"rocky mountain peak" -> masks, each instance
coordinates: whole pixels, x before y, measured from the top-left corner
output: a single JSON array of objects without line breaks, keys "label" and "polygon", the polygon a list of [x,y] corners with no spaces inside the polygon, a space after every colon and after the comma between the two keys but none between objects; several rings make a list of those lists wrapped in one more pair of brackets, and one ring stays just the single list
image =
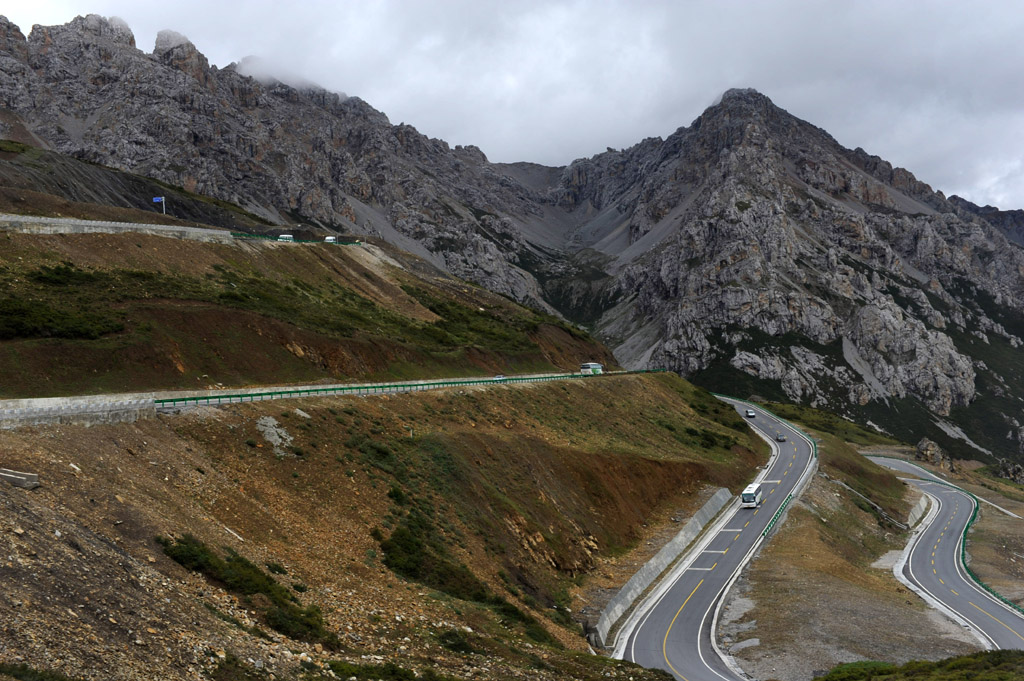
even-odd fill
[{"label": "rocky mountain peak", "polygon": [[117,17],[105,17],[95,14],[89,14],[84,17],[79,16],[63,26],[34,26],[29,38],[30,42],[37,41],[48,44],[59,42],[63,43],[96,44],[113,46],[118,45],[135,48],[136,44],[134,35],[129,26],[124,20]]},{"label": "rocky mountain peak", "polygon": [[196,51],[195,47],[187,37],[175,31],[166,29],[158,32],[155,43],[153,54],[158,58],[169,52],[175,48],[182,47],[188,51]]},{"label": "rocky mountain peak", "polygon": [[24,60],[27,56],[27,52],[26,39],[18,26],[12,23],[4,16],[0,14],[0,54],[10,54],[15,55],[20,58],[19,61]]},{"label": "rocky mountain peak", "polygon": [[725,91],[718,100],[708,111],[719,110],[734,112],[745,110],[753,114],[765,111],[776,106],[769,97],[752,88],[732,88]]},{"label": "rocky mountain peak", "polygon": [[208,60],[184,35],[171,30],[163,30],[158,33],[155,43],[153,54],[158,60],[192,77],[206,89],[213,90],[212,74]]}]

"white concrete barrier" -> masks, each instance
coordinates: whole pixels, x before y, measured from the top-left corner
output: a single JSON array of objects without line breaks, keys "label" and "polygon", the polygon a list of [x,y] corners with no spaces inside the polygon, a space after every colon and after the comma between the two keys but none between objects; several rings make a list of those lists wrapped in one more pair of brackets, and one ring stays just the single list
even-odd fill
[{"label": "white concrete barrier", "polygon": [[683,527],[675,537],[671,540],[632,577],[611,600],[602,612],[597,623],[593,643],[600,648],[604,646],[611,628],[631,607],[661,573],[676,560],[679,556],[701,532],[703,528],[733,497],[727,488],[719,488],[711,498]]}]

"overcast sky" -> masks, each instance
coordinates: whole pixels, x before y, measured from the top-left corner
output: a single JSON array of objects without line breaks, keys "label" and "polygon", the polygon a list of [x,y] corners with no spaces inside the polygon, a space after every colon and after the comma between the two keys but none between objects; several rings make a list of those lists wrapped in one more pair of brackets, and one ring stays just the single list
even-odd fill
[{"label": "overcast sky", "polygon": [[391,118],[454,144],[476,144],[494,161],[529,161],[558,166],[612,148],[628,147],[649,136],[664,137],[692,121],[729,87],[754,87],[792,113],[826,130],[846,147],[861,147],[909,170],[936,189],[1006,209],[1024,207],[1024,2],[833,1],[625,0],[618,2],[550,0],[291,0],[162,0],[4,0],[0,10],[27,35],[33,24],[54,25],[88,13],[121,17],[132,27],[139,48],[151,53],[158,30],[171,29],[187,36],[212,63],[221,67],[252,55],[331,90],[359,96]]}]

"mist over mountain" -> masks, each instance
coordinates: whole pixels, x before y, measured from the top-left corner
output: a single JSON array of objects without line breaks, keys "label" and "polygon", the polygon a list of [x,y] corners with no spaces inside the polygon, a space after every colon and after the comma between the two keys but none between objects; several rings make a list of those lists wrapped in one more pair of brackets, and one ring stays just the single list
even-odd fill
[{"label": "mist over mountain", "polygon": [[62,26],[36,28],[27,39],[15,25],[0,18],[0,135],[154,178],[235,203],[279,226],[301,224],[378,236],[480,286],[588,326],[609,344],[624,367],[669,368],[722,392],[780,398],[824,407],[912,440],[927,435],[962,455],[1024,457],[1024,426],[1018,419],[1024,395],[1019,349],[1024,335],[1024,257],[1020,211],[1002,211],[946,196],[864,149],[845,149],[828,133],[787,113],[755,90],[729,90],[697,119],[664,139],[654,138],[557,168],[528,163],[493,164],[474,146],[452,146],[389,119],[358,98],[338,95],[291,77],[279,80],[267,66],[250,61],[217,70],[186,37],[163,32],[151,54],[139,49],[124,23],[91,15]]}]

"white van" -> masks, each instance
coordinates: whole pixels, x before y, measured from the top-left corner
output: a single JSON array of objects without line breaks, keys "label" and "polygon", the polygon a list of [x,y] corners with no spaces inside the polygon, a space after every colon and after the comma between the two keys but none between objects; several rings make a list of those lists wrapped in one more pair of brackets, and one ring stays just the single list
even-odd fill
[{"label": "white van", "polygon": [[280,234],[277,240],[279,241],[288,242],[292,242],[295,240],[294,239],[293,235],[289,234]]},{"label": "white van", "polygon": [[333,243],[331,244],[337,243],[337,238],[334,236],[326,236],[324,239],[324,243]]}]

